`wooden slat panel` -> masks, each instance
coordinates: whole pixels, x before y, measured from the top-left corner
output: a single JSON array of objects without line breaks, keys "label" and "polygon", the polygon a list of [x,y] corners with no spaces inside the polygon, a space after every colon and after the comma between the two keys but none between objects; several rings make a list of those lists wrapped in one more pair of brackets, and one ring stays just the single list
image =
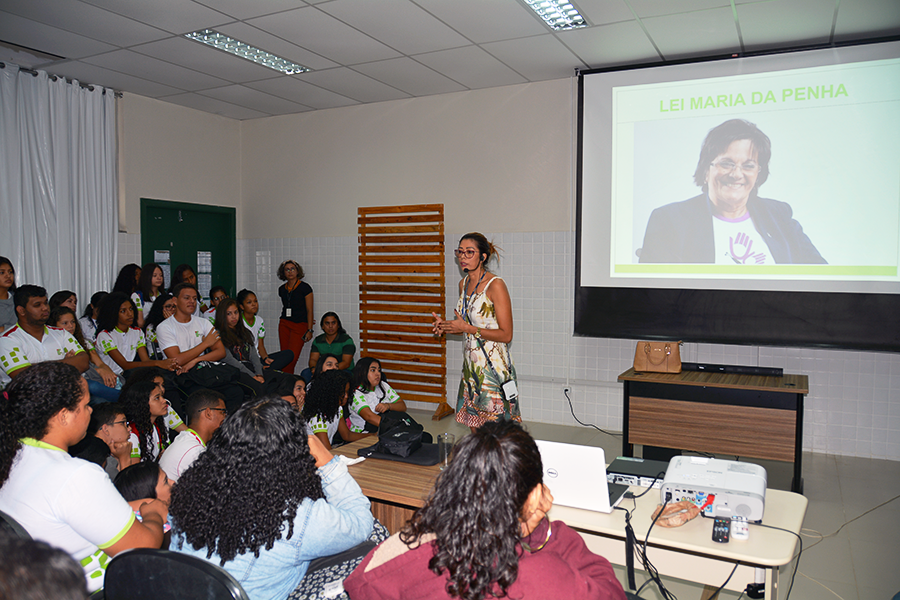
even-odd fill
[{"label": "wooden slat panel", "polygon": [[364,224],[369,225],[373,224],[398,223],[432,223],[441,220],[441,216],[433,214],[411,214],[407,215],[396,215],[381,217],[372,216],[358,217],[358,224]]},{"label": "wooden slat panel", "polygon": [[[360,293],[371,292],[405,293],[414,294],[433,294],[437,296],[442,296],[444,291],[443,286],[407,285],[369,284],[360,283]],[[425,301],[434,302],[435,298],[420,296],[425,299],[417,301],[423,302]],[[414,301],[406,299],[407,302]]]},{"label": "wooden slat panel", "polygon": [[405,359],[401,361],[394,361],[380,360],[384,371],[392,373],[406,372],[411,373],[419,373],[439,376],[444,379],[445,369],[440,366],[432,366],[421,364],[416,364],[411,361]]},{"label": "wooden slat panel", "polygon": [[438,272],[442,275],[430,276],[404,275],[403,276],[397,275],[361,275],[360,280],[361,284],[383,283],[392,284],[402,284],[405,286],[421,286],[426,289],[429,284],[440,284],[443,279],[442,273],[443,269]]},{"label": "wooden slat panel", "polygon": [[445,364],[444,355],[412,355],[381,351],[375,352],[370,352],[366,347],[364,342],[361,351],[361,356],[372,356],[382,360],[392,360],[431,364]]},{"label": "wooden slat panel", "polygon": [[368,317],[375,318],[375,316],[384,313],[410,313],[421,314],[425,311],[437,311],[437,309],[443,309],[443,305],[433,304],[431,309],[421,305],[400,305],[376,304],[365,302],[360,302],[361,315],[364,319]]},{"label": "wooden slat panel", "polygon": [[[410,369],[396,368],[400,363],[390,363],[392,368],[385,367],[385,370],[390,373],[390,381],[402,381],[418,383],[430,385],[443,385],[445,382],[442,374],[414,373]],[[382,363],[384,365],[389,363]]]},{"label": "wooden slat panel", "polygon": [[431,326],[434,318],[429,315],[409,315],[403,314],[399,315],[382,313],[378,313],[362,311],[362,323],[371,323],[388,321],[393,322],[420,323]]},{"label": "wooden slat panel", "polygon": [[368,355],[377,356],[379,352],[390,352],[394,355],[401,356],[410,356],[415,357],[420,356],[441,355],[444,349],[438,343],[430,346],[407,344],[396,344],[387,342],[379,343],[380,341],[366,340],[362,348],[368,352]]},{"label": "wooden slat panel", "polygon": [[[447,401],[446,394],[436,394],[432,395],[409,392],[404,392],[403,399],[406,400],[428,402],[437,404],[438,403]],[[454,406],[456,402],[455,397],[452,402]]]},{"label": "wooden slat panel", "polygon": [[397,205],[393,206],[361,207],[358,208],[358,214],[370,214],[387,213],[391,214],[398,213],[412,213],[435,212],[443,216],[443,204],[423,204],[419,205]]},{"label": "wooden slat panel", "polygon": [[427,265],[408,265],[386,264],[380,264],[378,265],[368,265],[360,266],[360,273],[443,273],[444,269],[442,265],[431,266]]},{"label": "wooden slat panel", "polygon": [[[441,295],[431,296],[423,296],[408,294],[398,297],[393,292],[389,293],[366,291],[360,291],[360,302],[364,304],[387,302],[396,302],[398,307],[411,304],[419,304],[431,306],[444,306],[444,299]],[[424,305],[421,310],[426,310]]]},{"label": "wooden slat panel", "polygon": [[787,461],[794,461],[794,435],[796,424],[796,415],[795,411],[741,406],[726,406],[695,402],[636,397],[631,397],[629,413],[629,436],[628,443],[677,448],[702,452],[733,454],[738,456]]},{"label": "wooden slat panel", "polygon": [[411,253],[431,252],[435,253],[440,252],[440,256],[443,257],[443,236],[399,236],[373,237],[370,241],[364,236],[360,239],[361,244],[374,244],[372,245],[360,245],[360,255],[365,256],[372,254],[381,254],[386,253],[390,254]]},{"label": "wooden slat panel", "polygon": [[376,234],[396,234],[427,233],[440,232],[444,229],[441,224],[425,225],[409,225],[387,226],[375,226],[369,227],[364,224],[360,225],[359,233],[364,236]]},{"label": "wooden slat panel", "polygon": [[413,255],[401,255],[373,256],[361,255],[359,259],[360,263],[365,264],[371,263],[375,264],[394,263],[439,263],[443,264],[443,256],[420,254],[415,254]]},{"label": "wooden slat panel", "polygon": [[444,392],[444,388],[440,385],[429,386],[423,385],[417,385],[412,383],[408,383],[404,381],[397,381],[395,377],[391,384],[399,393],[403,391],[408,391],[439,394]]},{"label": "wooden slat panel", "polygon": [[429,338],[433,338],[432,330],[430,326],[399,325],[384,323],[360,322],[360,331],[370,332],[374,331],[383,332],[407,333],[420,335],[427,334]]}]

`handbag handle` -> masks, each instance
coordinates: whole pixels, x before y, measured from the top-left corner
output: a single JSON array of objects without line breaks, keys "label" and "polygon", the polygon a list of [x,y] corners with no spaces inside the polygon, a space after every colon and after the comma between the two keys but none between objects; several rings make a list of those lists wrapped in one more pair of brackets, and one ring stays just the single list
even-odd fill
[{"label": "handbag handle", "polygon": [[666,360],[671,353],[670,347],[668,343],[665,344],[665,354],[660,356],[659,360],[655,361],[653,359],[653,354],[651,351],[651,346],[649,342],[645,343],[644,350],[647,355],[647,359],[650,363],[655,365],[659,365],[665,360]]}]

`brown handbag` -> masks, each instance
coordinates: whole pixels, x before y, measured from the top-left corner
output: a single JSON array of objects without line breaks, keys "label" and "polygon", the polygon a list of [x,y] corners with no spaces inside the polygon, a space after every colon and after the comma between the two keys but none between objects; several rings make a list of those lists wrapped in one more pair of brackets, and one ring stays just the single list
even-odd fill
[{"label": "brown handbag", "polygon": [[682,369],[680,354],[680,342],[642,341],[637,343],[634,361],[634,371],[639,372],[680,373]]}]

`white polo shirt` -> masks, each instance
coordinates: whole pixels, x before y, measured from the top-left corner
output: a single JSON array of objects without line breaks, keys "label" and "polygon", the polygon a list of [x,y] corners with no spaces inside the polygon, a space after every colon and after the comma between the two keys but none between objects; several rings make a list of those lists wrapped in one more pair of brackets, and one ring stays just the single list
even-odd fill
[{"label": "white polo shirt", "polygon": [[37,440],[26,438],[11,469],[9,477],[0,490],[0,510],[10,515],[24,527],[33,538],[64,550],[84,567],[88,588],[92,592],[102,587],[108,556],[102,551],[117,542],[127,533],[135,519],[133,511],[113,485],[106,473],[99,465],[69,456],[67,452]]},{"label": "white polo shirt", "polygon": [[159,465],[174,484],[206,448],[200,437],[193,430],[189,429],[181,432],[163,454],[159,461]]},{"label": "white polo shirt", "polygon": [[5,387],[11,380],[8,374],[18,370],[41,362],[62,360],[69,351],[79,354],[85,351],[70,333],[60,328],[50,327],[45,324],[43,338],[39,341],[17,325],[0,336],[0,366],[2,370],[0,374],[0,387]]},{"label": "white polo shirt", "polygon": [[265,339],[266,332],[263,317],[256,315],[253,325],[249,324],[245,317],[241,316],[244,320],[244,324],[253,336],[253,343],[254,347],[258,347],[258,339]]},{"label": "white polo shirt", "polygon": [[185,352],[199,345],[203,339],[213,328],[212,324],[205,318],[192,316],[190,322],[182,323],[176,320],[175,314],[161,323],[157,328],[157,341],[162,352],[171,347],[178,347],[180,352]]},{"label": "white polo shirt", "polygon": [[122,333],[117,327],[111,331],[103,330],[98,333],[95,345],[103,362],[118,375],[123,374],[123,368],[116,363],[108,354],[113,350],[118,350],[126,361],[134,363],[138,348],[146,347],[146,342],[144,334],[139,328],[133,327]]}]

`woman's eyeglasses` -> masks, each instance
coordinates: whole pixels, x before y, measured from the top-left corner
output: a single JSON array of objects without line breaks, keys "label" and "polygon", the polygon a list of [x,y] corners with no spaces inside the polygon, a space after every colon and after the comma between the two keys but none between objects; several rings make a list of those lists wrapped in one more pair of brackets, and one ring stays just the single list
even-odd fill
[{"label": "woman's eyeglasses", "polygon": [[758,172],[760,167],[757,163],[750,161],[740,164],[740,165],[730,160],[721,160],[717,162],[711,163],[711,166],[716,167],[718,171],[724,174],[733,172],[738,167],[745,175],[751,175]]},{"label": "woman's eyeglasses", "polygon": [[465,258],[469,259],[473,258],[476,254],[476,250],[469,249],[465,250],[461,249],[454,250],[454,254],[457,258],[461,258],[465,257]]}]

